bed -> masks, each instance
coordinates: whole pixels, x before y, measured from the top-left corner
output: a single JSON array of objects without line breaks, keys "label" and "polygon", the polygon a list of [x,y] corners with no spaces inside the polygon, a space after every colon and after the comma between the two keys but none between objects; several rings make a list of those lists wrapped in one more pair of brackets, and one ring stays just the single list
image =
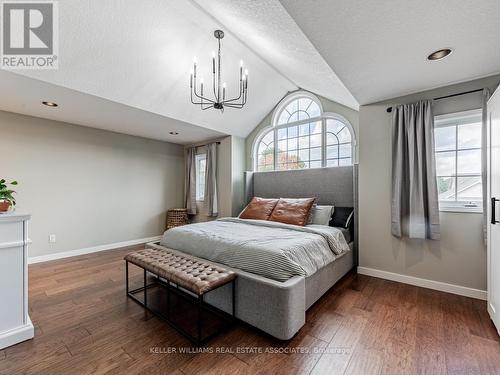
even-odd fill
[{"label": "bed", "polygon": [[[239,275],[236,284],[236,314],[237,318],[279,339],[286,340],[292,338],[305,323],[305,313],[320,297],[355,265],[355,236],[342,229],[320,225],[309,225],[304,227],[260,220],[247,220],[235,218],[223,218],[215,221],[184,226],[167,231],[160,242],[147,245],[154,248],[170,248],[215,262],[228,269],[235,271]],[[355,207],[354,190],[354,167],[338,167],[312,170],[256,173],[247,174],[246,195],[272,198],[287,197],[293,198],[316,196],[319,204],[331,204]],[[205,296],[207,302],[229,313],[231,307],[230,287],[223,287]]]}]

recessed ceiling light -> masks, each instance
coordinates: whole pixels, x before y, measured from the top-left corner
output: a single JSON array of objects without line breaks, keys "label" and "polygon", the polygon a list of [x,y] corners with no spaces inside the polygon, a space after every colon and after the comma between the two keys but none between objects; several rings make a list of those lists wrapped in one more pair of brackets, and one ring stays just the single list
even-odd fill
[{"label": "recessed ceiling light", "polygon": [[58,104],[54,102],[46,101],[42,101],[42,104],[49,107],[58,107]]},{"label": "recessed ceiling light", "polygon": [[428,55],[427,59],[431,61],[440,60],[450,55],[453,51],[451,48],[446,48],[442,49],[435,51]]},{"label": "recessed ceiling light", "polygon": [[170,135],[177,135],[180,133],[173,131],[169,132]]}]

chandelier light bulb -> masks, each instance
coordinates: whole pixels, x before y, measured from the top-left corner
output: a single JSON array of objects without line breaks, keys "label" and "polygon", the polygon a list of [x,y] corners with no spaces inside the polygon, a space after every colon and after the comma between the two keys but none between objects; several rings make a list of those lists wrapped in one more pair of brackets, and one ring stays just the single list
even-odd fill
[{"label": "chandelier light bulb", "polygon": [[245,76],[248,76],[248,69],[245,69]]},{"label": "chandelier light bulb", "polygon": [[197,64],[197,60],[196,55],[193,59],[194,64],[196,65]]},{"label": "chandelier light bulb", "polygon": [[243,67],[243,60],[240,60],[240,67]]}]

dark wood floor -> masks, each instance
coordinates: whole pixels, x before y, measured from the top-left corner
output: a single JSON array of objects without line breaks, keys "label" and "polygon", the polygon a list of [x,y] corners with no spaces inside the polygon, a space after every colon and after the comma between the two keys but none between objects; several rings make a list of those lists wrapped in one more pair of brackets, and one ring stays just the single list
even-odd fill
[{"label": "dark wood floor", "polygon": [[242,324],[213,340],[203,353],[188,352],[180,353],[183,348],[191,348],[190,343],[158,319],[143,312],[142,308],[125,297],[123,255],[131,249],[121,249],[30,266],[30,315],[35,325],[35,339],[0,351],[0,374],[179,374],[310,374],[500,374],[500,340],[487,315],[486,302],[350,273],[308,311],[306,324],[293,340],[281,342]]}]

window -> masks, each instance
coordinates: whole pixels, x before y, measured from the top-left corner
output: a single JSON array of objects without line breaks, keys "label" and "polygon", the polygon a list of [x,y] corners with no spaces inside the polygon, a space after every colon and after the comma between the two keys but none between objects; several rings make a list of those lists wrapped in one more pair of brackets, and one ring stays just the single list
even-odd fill
[{"label": "window", "polygon": [[441,210],[482,211],[482,160],[481,156],[482,118],[481,111],[477,110],[435,117],[435,150],[437,185]]},{"label": "window", "polygon": [[349,165],[353,164],[354,147],[355,141],[352,127],[348,121],[340,115],[323,113],[318,99],[309,93],[305,92],[298,92],[290,95],[279,104],[273,116],[273,126],[264,131],[256,140],[254,146],[255,170],[262,171],[301,169]]},{"label": "window", "polygon": [[206,170],[205,172],[206,162],[206,154],[197,154],[196,157],[196,201],[204,201],[205,183],[205,176]]}]

